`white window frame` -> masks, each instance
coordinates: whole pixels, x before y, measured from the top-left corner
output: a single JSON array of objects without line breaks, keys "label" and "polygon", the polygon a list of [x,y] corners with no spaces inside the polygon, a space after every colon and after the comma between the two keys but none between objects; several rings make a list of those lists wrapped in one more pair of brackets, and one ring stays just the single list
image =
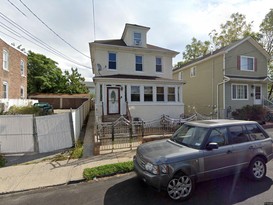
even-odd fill
[{"label": "white window frame", "polygon": [[190,73],[190,77],[196,77],[196,66],[192,67],[191,66]]},{"label": "white window frame", "polygon": [[[131,85],[130,88],[130,102],[136,103],[137,102],[137,103],[141,102],[142,99],[141,94],[142,93],[141,90],[141,86],[139,85]],[[132,101],[132,87],[138,87],[139,89],[139,93],[137,93],[139,96],[139,100],[137,101],[136,100]]]},{"label": "white window frame", "polygon": [[[234,100],[248,100],[249,92],[248,84],[231,84],[231,99]],[[241,94],[240,92],[238,97],[238,93],[239,89],[238,86],[242,86],[246,87],[246,98],[240,98],[240,94]],[[234,99],[233,86],[236,86],[236,95]],[[243,91],[244,93],[244,90]]]},{"label": "white window frame", "polygon": [[21,76],[25,76],[25,64],[24,60],[21,60],[20,63],[20,68]]},{"label": "white window frame", "polygon": [[[135,32],[133,33],[134,45],[139,46],[142,44],[141,37],[142,39],[142,35],[141,32]],[[140,37],[137,36],[138,34],[139,36]]]},{"label": "white window frame", "polygon": [[178,80],[183,80],[183,71],[180,71],[178,74]]},{"label": "white window frame", "polygon": [[[243,71],[247,71],[254,72],[255,70],[255,59],[254,57],[246,56],[240,56],[240,70]],[[248,63],[245,67],[244,63],[246,62],[243,62],[243,59],[246,59],[248,62],[248,59],[252,59],[253,63],[252,64],[252,69],[248,69]]]},{"label": "white window frame", "polygon": [[3,52],[3,69],[8,71],[9,69],[9,52],[8,51],[4,49]]},{"label": "white window frame", "polygon": [[[110,52],[112,51],[108,52],[108,70],[111,71],[116,71],[117,69],[117,53],[115,52]],[[115,54],[115,61],[110,60],[110,54]],[[111,63],[109,62],[115,62],[115,68],[110,68],[109,64]]]},{"label": "white window frame", "polygon": [[[135,58],[135,71],[138,72],[143,72],[143,56],[139,55],[136,55]],[[140,57],[141,59],[141,64],[139,63],[137,63],[137,57]],[[141,65],[141,70],[137,70],[137,64]]]},{"label": "white window frame", "polygon": [[[2,86],[3,86],[2,98],[4,99],[8,99],[9,95],[8,89],[9,90],[8,82],[4,81],[3,82]],[[4,89],[4,85],[6,89],[5,91]],[[4,96],[4,92],[6,95],[7,96]]]},{"label": "white window frame", "polygon": [[[174,86],[168,86],[167,89],[167,101],[170,102],[177,102],[176,95],[176,87]],[[169,100],[169,94],[170,96],[169,89],[169,88],[173,88],[174,89],[174,93],[173,91],[172,96],[174,96],[174,100]]]},{"label": "white window frame", "polygon": [[[156,57],[156,73],[163,73],[163,68],[162,61],[162,57]],[[161,66],[161,70],[159,71],[157,71],[157,66]],[[160,59],[161,64],[157,64],[157,59]]]}]

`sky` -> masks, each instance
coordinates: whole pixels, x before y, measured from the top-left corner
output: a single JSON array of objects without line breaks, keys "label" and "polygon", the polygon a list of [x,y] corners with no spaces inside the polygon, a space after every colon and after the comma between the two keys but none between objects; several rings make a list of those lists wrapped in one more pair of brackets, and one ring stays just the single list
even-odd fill
[{"label": "sky", "polygon": [[193,37],[203,41],[210,39],[208,34],[214,29],[219,30],[221,24],[225,23],[229,19],[231,14],[238,12],[245,15],[248,23],[253,22],[253,31],[259,31],[259,25],[273,6],[273,0],[25,0],[24,0],[0,0],[0,38],[10,44],[12,43],[27,51],[31,51],[42,54],[56,61],[62,70],[69,70],[72,68],[78,68],[79,73],[88,81],[92,81],[93,74],[92,74],[90,53],[89,48],[89,43],[97,40],[120,39],[126,23],[136,24],[148,27],[150,27],[147,37],[147,43],[176,51],[180,53],[173,60],[173,65],[182,60],[182,53],[185,49],[186,45],[191,43]]}]

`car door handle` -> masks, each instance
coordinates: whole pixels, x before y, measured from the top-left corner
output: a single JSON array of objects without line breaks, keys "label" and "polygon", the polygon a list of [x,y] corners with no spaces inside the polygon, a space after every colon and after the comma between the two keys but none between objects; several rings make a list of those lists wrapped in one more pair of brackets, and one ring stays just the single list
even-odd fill
[{"label": "car door handle", "polygon": [[227,154],[231,154],[232,152],[233,151],[229,150],[228,149]]}]

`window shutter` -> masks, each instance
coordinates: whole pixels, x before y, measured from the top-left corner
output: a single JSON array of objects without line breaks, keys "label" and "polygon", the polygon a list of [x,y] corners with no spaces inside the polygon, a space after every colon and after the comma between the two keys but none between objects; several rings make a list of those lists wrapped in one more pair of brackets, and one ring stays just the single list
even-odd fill
[{"label": "window shutter", "polygon": [[254,58],[254,70],[256,73],[257,69],[257,58]]},{"label": "window shutter", "polygon": [[240,56],[237,56],[237,69],[240,70]]}]

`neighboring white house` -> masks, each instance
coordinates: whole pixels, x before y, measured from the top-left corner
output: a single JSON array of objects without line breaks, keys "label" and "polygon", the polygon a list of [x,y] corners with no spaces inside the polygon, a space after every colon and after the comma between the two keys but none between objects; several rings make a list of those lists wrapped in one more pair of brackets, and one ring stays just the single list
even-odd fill
[{"label": "neighboring white house", "polygon": [[103,116],[117,116],[130,114],[132,118],[139,117],[146,121],[150,120],[157,119],[164,114],[174,118],[179,118],[184,112],[184,106],[182,98],[182,81],[172,79],[172,58],[176,56],[178,52],[148,44],[147,43],[147,33],[150,28],[138,25],[126,24],[121,39],[113,40],[98,40],[90,43],[90,48],[94,78],[96,97],[95,106],[97,121],[100,122]]}]

